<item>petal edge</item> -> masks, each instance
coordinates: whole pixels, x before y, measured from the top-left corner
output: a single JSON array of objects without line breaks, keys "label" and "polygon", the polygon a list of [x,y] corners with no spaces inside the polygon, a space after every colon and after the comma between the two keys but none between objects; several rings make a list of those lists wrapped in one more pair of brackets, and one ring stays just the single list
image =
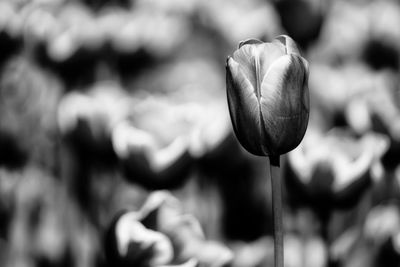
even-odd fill
[{"label": "petal edge", "polygon": [[286,35],[279,35],[281,36],[277,36],[274,41],[276,40],[277,41],[281,43],[285,46],[286,52],[288,54],[296,54],[300,56],[301,56],[300,50],[294,40],[290,37]]},{"label": "petal edge", "polygon": [[238,48],[240,49],[243,45],[254,44],[263,44],[263,42],[257,39],[251,38],[249,39],[243,40],[239,42],[239,44]]}]

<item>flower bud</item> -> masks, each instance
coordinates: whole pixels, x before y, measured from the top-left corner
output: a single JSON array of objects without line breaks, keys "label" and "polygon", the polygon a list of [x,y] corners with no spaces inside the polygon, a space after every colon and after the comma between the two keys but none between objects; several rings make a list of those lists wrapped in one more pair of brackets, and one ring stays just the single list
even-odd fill
[{"label": "flower bud", "polygon": [[228,57],[226,68],[226,77],[228,104],[234,131],[239,141],[244,148],[251,153],[260,156],[278,157],[282,154],[286,153],[298,146],[304,135],[307,127],[309,115],[308,66],[307,62],[300,54],[295,42],[289,36],[280,36],[270,43],[264,43],[258,40],[250,39],[239,44],[239,49],[234,52],[232,57]]}]

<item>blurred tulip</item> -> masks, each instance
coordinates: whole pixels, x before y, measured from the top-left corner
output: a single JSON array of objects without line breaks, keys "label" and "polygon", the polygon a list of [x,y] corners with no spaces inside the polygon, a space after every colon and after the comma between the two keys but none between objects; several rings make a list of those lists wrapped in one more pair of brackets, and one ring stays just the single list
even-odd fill
[{"label": "blurred tulip", "polygon": [[156,266],[169,263],[173,257],[173,250],[171,242],[165,235],[159,232],[146,228],[143,224],[138,221],[138,214],[135,212],[127,212],[118,217],[112,230],[115,234],[112,239],[110,236],[106,246],[110,246],[106,250],[108,260],[113,264],[119,263],[119,266],[129,266],[129,264],[137,266]]},{"label": "blurred tulip", "polygon": [[326,212],[329,205],[333,205],[337,207],[346,207],[351,206],[355,203],[371,182],[371,170],[375,165],[380,164],[379,160],[387,150],[389,145],[389,141],[387,137],[383,135],[375,134],[370,133],[358,140],[354,138],[347,133],[339,130],[333,130],[325,134],[309,132],[310,133],[300,147],[289,154],[288,161],[288,169],[287,176],[288,190],[293,190],[291,197],[303,195],[311,205],[320,207]]},{"label": "blurred tulip", "polygon": [[47,48],[47,52],[51,59],[57,62],[62,62],[67,60],[74,56],[82,47],[91,48],[98,48],[102,43],[102,38],[100,30],[93,28],[93,16],[85,6],[77,3],[70,3],[62,8],[57,18],[58,23],[57,27],[53,30],[51,38],[48,39]]},{"label": "blurred tulip", "polygon": [[352,250],[355,246],[356,245],[360,235],[359,230],[358,228],[354,227],[352,227],[341,234],[335,238],[330,246],[329,252],[330,254],[330,260],[336,262],[342,261],[348,257]]},{"label": "blurred tulip", "polygon": [[[237,0],[233,1],[225,0],[220,0],[218,1],[199,1],[200,13],[206,26],[213,28],[223,36],[230,44],[234,45],[241,40],[252,36],[255,38],[263,38],[266,36],[275,36],[282,32],[281,24],[279,20],[279,15],[270,1],[245,1]],[[223,9],[224,10],[223,14],[219,11]]]},{"label": "blurred tulip", "polygon": [[381,244],[390,237],[396,235],[396,233],[400,232],[400,214],[398,208],[399,208],[397,203],[390,203],[383,205],[379,205],[371,209],[366,218],[364,228],[364,236],[369,239],[376,243]]},{"label": "blurred tulip", "polygon": [[7,28],[11,26],[8,24],[10,24],[14,16],[15,17],[16,16],[16,12],[15,8],[10,2],[6,1],[2,1],[1,3],[0,1],[0,32],[6,31],[10,29]]},{"label": "blurred tulip", "polygon": [[298,1],[284,0],[273,1],[277,10],[279,13],[282,25],[290,36],[292,36],[303,47],[307,46],[318,38],[329,6],[329,1],[323,0],[300,0]]},{"label": "blurred tulip", "polygon": [[53,11],[49,8],[34,8],[28,11],[26,16],[23,22],[23,33],[26,44],[35,44],[36,42],[43,43],[47,42],[53,39],[59,31],[59,23]]},{"label": "blurred tulip", "polygon": [[55,162],[54,152],[55,142],[54,137],[56,133],[56,115],[57,105],[62,93],[63,86],[56,76],[41,68],[32,61],[28,60],[22,56],[14,57],[4,65],[0,78],[0,143],[4,145],[1,149],[0,161],[4,160],[12,165],[15,158],[16,162],[22,163],[25,156],[34,161],[51,167]]},{"label": "blurred tulip", "polygon": [[229,116],[221,98],[224,94],[215,93],[205,94],[202,86],[181,86],[173,92],[168,92],[166,96],[140,91],[136,92],[131,99],[131,110],[126,118],[113,126],[112,135],[112,142],[114,150],[120,161],[128,178],[139,182],[147,187],[162,189],[175,187],[187,178],[188,173],[193,165],[194,160],[217,155],[225,144],[231,140],[230,135]]},{"label": "blurred tulip", "polygon": [[113,81],[101,81],[88,88],[87,93],[75,92],[71,92],[65,95],[59,103],[57,116],[58,124],[61,134],[67,136],[76,134],[79,139],[79,148],[88,149],[92,151],[98,151],[104,149],[109,150],[109,146],[111,141],[111,135],[114,125],[125,117],[129,108],[129,97],[123,90],[119,84]]},{"label": "blurred tulip", "polygon": [[149,198],[145,205],[143,205],[143,210],[151,211],[157,210],[157,213],[152,215],[156,218],[155,226],[159,231],[166,234],[171,240],[175,249],[176,259],[179,262],[186,261],[190,259],[196,259],[200,266],[208,266],[212,267],[225,266],[229,265],[233,259],[232,251],[222,244],[216,241],[211,240],[207,240],[200,223],[197,218],[185,212],[183,205],[167,191],[155,191]]},{"label": "blurred tulip", "polygon": [[328,4],[329,8],[326,14],[319,38],[313,45],[312,49],[309,50],[309,56],[317,61],[320,60],[334,64],[340,62],[348,62],[355,59],[360,59],[370,35],[369,19],[371,15],[368,12],[367,5],[359,4],[362,2],[356,1],[346,1],[340,0],[338,1],[330,1]]},{"label": "blurred tulip", "polygon": [[[30,166],[19,170],[16,172],[1,173],[8,175],[14,180],[14,184],[10,185],[11,194],[10,199],[13,210],[8,227],[7,240],[10,250],[14,252],[10,256],[11,264],[6,266],[21,266],[21,260],[30,260],[34,257],[39,258],[54,265],[60,265],[66,258],[69,244],[73,239],[68,230],[70,220],[66,220],[65,213],[72,217],[73,211],[67,208],[66,202],[68,198],[61,194],[62,186],[55,178],[49,175],[40,168]],[[90,227],[85,229],[87,233],[91,231]],[[6,193],[3,189],[1,193]],[[87,254],[88,258],[91,256]]]},{"label": "blurred tulip", "polygon": [[130,123],[125,121],[117,124],[112,133],[112,144],[115,152],[121,162],[128,179],[131,179],[149,188],[157,189],[174,187],[180,184],[186,178],[192,164],[192,158],[189,153],[188,148],[188,143],[185,137],[178,136],[170,143],[164,147],[159,147],[156,137],[150,132],[135,127]]},{"label": "blurred tulip", "polygon": [[309,114],[308,67],[308,63],[301,55],[294,41],[289,36],[279,36],[271,43],[264,43],[258,40],[250,39],[239,43],[239,49],[235,51],[232,57],[228,57],[226,71],[227,92],[229,109],[234,130],[238,139],[245,149],[253,154],[261,156],[278,156],[288,152],[296,147],[301,141],[306,131]]},{"label": "blurred tulip", "polygon": [[198,262],[202,266],[225,266],[232,261],[233,255],[231,251],[218,242],[206,240],[200,224],[194,216],[184,213],[181,203],[167,191],[154,191],[148,198],[140,210],[136,211],[124,212],[116,216],[109,228],[106,236],[105,247],[107,259],[111,265],[126,266],[168,266],[196,266]]},{"label": "blurred tulip", "polygon": [[363,231],[363,235],[371,246],[372,251],[376,250],[375,259],[377,266],[398,266],[400,258],[399,242],[400,230],[400,218],[399,207],[397,199],[393,199],[383,204],[373,207],[366,217]]},{"label": "blurred tulip", "polygon": [[78,45],[77,47],[76,41],[69,31],[64,31],[63,32],[59,32],[56,37],[49,42],[47,48],[47,52],[51,58],[52,59],[57,62],[61,62],[68,59],[69,58],[78,50]]},{"label": "blurred tulip", "polygon": [[312,235],[306,238],[293,234],[288,234],[285,238],[285,267],[321,267],[327,265],[327,257],[328,255],[326,246],[320,237],[314,236]]},{"label": "blurred tulip", "polygon": [[399,70],[399,56],[400,50],[398,45],[400,41],[400,29],[396,27],[392,27],[389,25],[399,25],[400,21],[400,3],[397,1],[373,1],[368,7],[368,14],[370,18],[370,39],[364,52],[364,59],[374,68],[378,69],[387,68],[391,68],[395,70]]},{"label": "blurred tulip", "polygon": [[235,242],[231,244],[233,251],[235,256],[231,266],[234,267],[242,267],[265,266],[272,266],[273,254],[273,242],[272,237],[268,236],[264,236],[251,242]]},{"label": "blurred tulip", "polygon": [[289,202],[294,206],[298,208],[304,205],[311,207],[318,217],[321,223],[321,232],[324,238],[330,238],[331,233],[329,230],[331,216],[334,211],[340,209],[350,209],[360,202],[361,198],[373,182],[375,178],[379,179],[380,177],[373,177],[372,170],[377,166],[381,165],[380,160],[382,156],[388,148],[389,142],[386,136],[370,133],[358,140],[345,132],[336,130],[325,133],[314,133],[311,130],[300,147],[290,153],[288,157],[287,171],[285,173],[285,179]]}]

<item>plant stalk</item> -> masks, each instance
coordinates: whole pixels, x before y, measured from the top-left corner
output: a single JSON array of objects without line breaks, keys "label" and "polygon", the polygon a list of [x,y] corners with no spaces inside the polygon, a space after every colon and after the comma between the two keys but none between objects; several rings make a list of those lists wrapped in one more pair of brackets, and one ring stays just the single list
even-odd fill
[{"label": "plant stalk", "polygon": [[282,195],[282,183],[280,175],[279,160],[279,156],[275,157],[270,157],[270,171],[272,190],[272,202],[273,220],[274,242],[274,267],[284,267],[284,254],[283,239],[284,235],[283,228],[283,218]]}]

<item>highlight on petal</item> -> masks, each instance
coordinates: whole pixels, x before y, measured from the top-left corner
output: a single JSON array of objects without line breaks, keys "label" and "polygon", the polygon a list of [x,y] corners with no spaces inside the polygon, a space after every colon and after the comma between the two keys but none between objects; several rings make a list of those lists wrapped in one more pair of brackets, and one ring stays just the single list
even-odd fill
[{"label": "highlight on petal", "polygon": [[260,102],[265,134],[269,139],[273,140],[274,150],[278,150],[279,154],[283,154],[296,147],[303,137],[307,126],[309,109],[308,94],[308,88],[304,83],[307,73],[301,57],[294,54],[281,57],[273,63],[264,77],[261,87],[261,97]]},{"label": "highlight on petal", "polygon": [[285,46],[286,50],[286,54],[294,54],[301,55],[300,51],[297,46],[293,39],[286,35],[281,35],[277,37],[274,39],[278,41],[281,43]]},{"label": "highlight on petal", "polygon": [[232,57],[234,61],[238,63],[240,66],[242,70],[244,75],[249,81],[252,85],[254,89],[255,90],[257,86],[257,73],[256,64],[258,52],[257,51],[257,46],[253,45],[244,45],[239,49],[234,52]]},{"label": "highlight on petal", "polygon": [[[253,87],[249,80],[244,74],[243,70],[239,64],[234,59],[230,57],[227,62],[227,73],[226,77],[228,105],[234,131],[239,141],[245,149],[254,154],[259,155],[266,155],[261,149],[259,142],[261,141],[261,123],[259,103]],[[246,124],[246,128],[242,126]]]},{"label": "highlight on petal", "polygon": [[263,44],[263,42],[257,39],[245,39],[247,40],[240,41],[239,44],[238,48],[240,49],[243,45],[252,44]]},{"label": "highlight on petal", "polygon": [[261,46],[260,45],[258,51],[257,57],[258,55],[259,67],[258,65],[259,78],[258,82],[260,87],[265,75],[268,71],[274,62],[275,62],[281,57],[286,55],[285,48],[282,44],[274,43],[266,43]]},{"label": "highlight on petal", "polygon": [[282,44],[266,43],[261,43],[254,45],[244,45],[239,49],[235,51],[233,55],[233,59],[239,64],[245,75],[253,86],[254,90],[258,91],[265,73],[266,73],[272,63],[285,54],[285,48]]},{"label": "highlight on petal", "polygon": [[270,66],[263,79],[261,86],[261,95],[262,101],[267,102],[272,101],[271,104],[275,101],[280,101],[284,100],[282,104],[280,104],[278,110],[282,111],[281,117],[282,116],[290,115],[299,111],[293,110],[286,110],[289,108],[295,108],[299,103],[299,96],[303,88],[304,82],[308,73],[301,57],[296,55],[287,55],[278,59]]}]

